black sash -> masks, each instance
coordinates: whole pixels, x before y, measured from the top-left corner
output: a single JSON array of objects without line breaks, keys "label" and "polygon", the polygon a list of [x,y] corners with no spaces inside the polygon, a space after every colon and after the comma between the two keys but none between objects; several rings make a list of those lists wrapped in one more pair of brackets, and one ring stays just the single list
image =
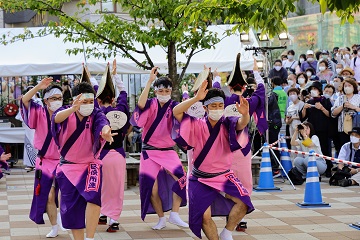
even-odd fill
[{"label": "black sash", "polygon": [[52,139],[51,126],[50,116],[48,111],[46,108],[46,113],[48,128],[48,132],[46,138],[42,147],[38,152],[38,156],[41,158],[44,157],[47,151]]},{"label": "black sash", "polygon": [[[84,117],[84,118],[80,123],[72,134],[68,139],[64,145],[60,153],[63,158],[65,158],[65,156],[70,149],[73,144],[74,144],[81,134],[85,128],[86,123],[88,119],[88,117]],[[80,148],[79,151],[81,150]]]},{"label": "black sash", "polygon": [[215,141],[219,133],[223,118],[221,118],[216,124],[212,130],[209,137],[199,155],[194,162],[194,167],[198,169],[206,157]]},{"label": "black sash", "polygon": [[156,117],[154,121],[150,127],[143,141],[143,143],[147,143],[150,139],[155,130],[161,121],[166,112],[168,107],[169,107],[170,103],[174,102],[171,100],[170,99],[167,103],[166,102],[162,108],[158,102],[158,112]]}]

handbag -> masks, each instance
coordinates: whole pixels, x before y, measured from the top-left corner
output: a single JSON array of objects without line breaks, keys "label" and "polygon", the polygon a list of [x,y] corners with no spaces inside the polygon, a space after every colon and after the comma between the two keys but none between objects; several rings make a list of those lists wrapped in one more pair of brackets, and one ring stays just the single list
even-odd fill
[{"label": "handbag", "polygon": [[294,185],[302,185],[304,183],[305,179],[303,179],[301,172],[295,167],[294,167],[289,170],[288,175],[290,179]]},{"label": "handbag", "polygon": [[353,117],[351,113],[349,112],[345,112],[344,116],[344,120],[343,125],[344,131],[346,134],[350,131],[352,130],[353,126]]},{"label": "handbag", "polygon": [[339,186],[339,180],[346,179],[352,178],[351,177],[350,171],[351,169],[346,166],[345,165],[342,169],[338,169],[330,178],[329,180],[329,184],[335,186]]}]

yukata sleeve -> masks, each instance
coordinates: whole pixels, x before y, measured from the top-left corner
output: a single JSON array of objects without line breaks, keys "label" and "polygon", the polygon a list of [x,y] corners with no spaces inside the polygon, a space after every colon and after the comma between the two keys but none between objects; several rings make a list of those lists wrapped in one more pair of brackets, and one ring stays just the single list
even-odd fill
[{"label": "yukata sleeve", "polygon": [[22,118],[24,123],[31,129],[35,129],[37,128],[37,124],[39,121],[39,119],[43,117],[42,113],[43,109],[43,107],[35,102],[31,99],[29,102],[28,108],[25,107],[22,101],[20,101],[20,109]]},{"label": "yukata sleeve", "polygon": [[230,149],[233,153],[235,151],[246,147],[249,141],[248,127],[246,127],[242,130],[238,131],[236,128],[239,117],[227,117],[224,122],[227,128],[228,132],[230,147]]},{"label": "yukata sleeve", "polygon": [[0,146],[0,154],[1,156],[4,152],[3,148]]},{"label": "yukata sleeve", "polygon": [[186,150],[189,149],[194,148],[196,144],[197,143],[201,133],[199,130],[201,129],[201,123],[202,119],[196,118],[184,113],[183,118],[181,122],[177,121],[174,117],[173,120],[174,122],[172,130],[172,139],[178,144]]},{"label": "yukata sleeve", "polygon": [[152,102],[157,100],[155,99],[148,99],[145,106],[142,110],[137,106],[136,107],[130,120],[130,122],[133,126],[137,126],[138,127],[143,128],[148,121],[149,118],[154,114],[156,114],[155,111],[152,106]]},{"label": "yukata sleeve", "polygon": [[261,133],[259,134],[264,134],[268,127],[265,110],[265,97],[266,97],[264,84],[260,83],[257,88],[256,90],[249,99],[247,99],[249,103],[249,115],[253,115],[254,112],[256,116],[255,121],[259,132]]},{"label": "yukata sleeve", "polygon": [[70,107],[71,106],[64,106],[55,111],[51,117],[51,132],[55,142],[57,145],[58,147],[59,145],[59,139],[60,133],[62,129],[65,130],[68,122],[68,118],[63,121],[64,122],[59,123],[55,123],[55,117],[58,112],[66,109]]},{"label": "yukata sleeve", "polygon": [[105,144],[106,141],[101,137],[101,132],[104,126],[109,125],[110,125],[109,121],[106,117],[104,113],[99,109],[94,109],[94,111],[92,115],[93,119],[92,131],[94,139],[93,146],[93,151],[95,158],[100,152],[100,151]]}]

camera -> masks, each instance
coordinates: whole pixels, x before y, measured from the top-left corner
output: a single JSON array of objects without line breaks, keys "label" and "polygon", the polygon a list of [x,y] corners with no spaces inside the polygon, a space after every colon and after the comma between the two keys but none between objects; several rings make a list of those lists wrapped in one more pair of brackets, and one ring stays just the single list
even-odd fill
[{"label": "camera", "polygon": [[302,124],[299,124],[297,127],[298,130],[303,130],[304,128]]}]

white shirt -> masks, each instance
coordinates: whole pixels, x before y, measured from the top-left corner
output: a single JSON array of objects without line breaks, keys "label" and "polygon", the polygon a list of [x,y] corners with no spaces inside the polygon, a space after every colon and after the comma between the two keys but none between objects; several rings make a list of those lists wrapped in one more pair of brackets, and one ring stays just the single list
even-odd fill
[{"label": "white shirt", "polygon": [[298,65],[298,61],[294,60],[290,62],[288,59],[286,61],[285,59],[282,63],[284,69],[285,68],[287,71],[288,69],[286,68],[290,68],[294,70],[295,70],[295,69]]},{"label": "white shirt", "polygon": [[290,136],[292,136],[297,126],[297,125],[301,124],[299,113],[303,108],[305,104],[304,103],[304,102],[300,100],[299,102],[295,104],[292,101],[290,104],[288,108],[287,109],[287,116],[292,116],[292,118],[294,118],[290,125]]}]

